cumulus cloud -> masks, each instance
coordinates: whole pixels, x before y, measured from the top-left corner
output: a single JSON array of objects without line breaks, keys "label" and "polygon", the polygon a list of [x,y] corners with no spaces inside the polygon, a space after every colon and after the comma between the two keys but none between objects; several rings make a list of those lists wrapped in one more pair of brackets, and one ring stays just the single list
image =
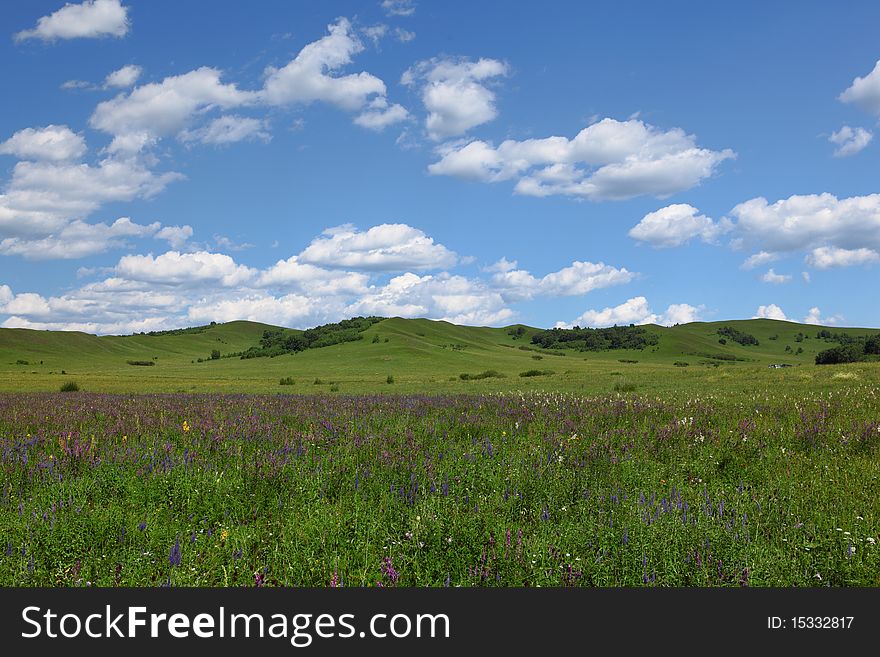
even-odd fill
[{"label": "cumulus cloud", "polygon": [[316,304],[321,303],[317,298],[296,294],[290,294],[279,297],[262,294],[256,294],[236,298],[207,301],[201,301],[188,308],[187,319],[194,323],[205,323],[212,321],[226,322],[237,320],[245,320],[278,325],[295,326],[317,314]]},{"label": "cumulus cloud", "polygon": [[412,41],[416,38],[416,32],[410,31],[400,28],[395,28],[395,36],[398,41],[402,43],[406,43]]},{"label": "cumulus cloud", "polygon": [[0,151],[21,158],[12,169],[12,175],[0,196],[0,255],[14,255],[35,260],[80,258],[127,245],[128,239],[153,236],[161,227],[159,223],[141,225],[124,216],[111,224],[101,223],[90,224],[84,220],[104,204],[152,197],[181,175],[172,172],[158,173],[150,170],[143,161],[132,157],[107,157],[94,164],[77,161],[87,151],[84,139],[66,126],[50,126],[20,130],[0,145]]},{"label": "cumulus cloud", "polygon": [[428,114],[425,125],[430,138],[438,141],[463,134],[472,128],[493,120],[497,115],[494,92],[485,85],[490,80],[507,74],[507,65],[495,59],[482,58],[477,61],[465,59],[435,59],[419,62],[404,73],[400,81],[407,86],[422,84],[421,97]]},{"label": "cumulus cloud", "polygon": [[500,292],[505,300],[512,302],[532,299],[538,296],[554,297],[583,295],[598,289],[628,283],[636,277],[635,273],[623,268],[618,268],[602,263],[575,261],[569,266],[536,279],[529,271],[516,268],[516,261],[510,262],[503,259],[491,267],[497,272],[491,278],[491,286]]},{"label": "cumulus cloud", "polygon": [[388,126],[409,119],[409,113],[404,107],[398,104],[389,105],[387,101],[384,97],[379,97],[370,103],[367,109],[360,114],[354,119],[354,123],[362,127],[377,131],[381,131]]},{"label": "cumulus cloud", "polygon": [[835,315],[827,317],[821,317],[821,310],[817,307],[812,307],[802,322],[808,324],[830,326],[837,325],[843,321],[843,317],[839,315]]},{"label": "cumulus cloud", "polygon": [[86,143],[81,135],[73,132],[65,125],[50,125],[40,128],[26,128],[18,131],[11,137],[0,144],[0,154],[12,155],[24,160],[45,160],[57,162],[79,158],[86,153]]},{"label": "cumulus cloud", "polygon": [[112,37],[121,37],[127,34],[130,24],[127,14],[128,8],[122,5],[121,0],[87,0],[80,4],[68,4],[50,15],[39,18],[35,28],[19,32],[13,37],[18,41],[36,38],[45,41],[53,41],[59,39]]},{"label": "cumulus cloud", "polygon": [[[7,243],[8,253],[36,252],[38,245],[25,245],[23,240],[57,239],[64,227],[76,220],[82,220],[105,203],[152,197],[180,175],[173,173],[154,173],[135,160],[107,158],[95,166],[84,163],[46,160],[33,162],[21,161],[14,166],[12,177],[0,197],[0,239],[23,238]],[[83,252],[92,252],[92,247],[83,245]],[[71,253],[79,249],[70,243]],[[108,240],[106,244],[114,244],[115,240]]]},{"label": "cumulus cloud", "polygon": [[758,307],[755,315],[751,318],[755,319],[762,318],[789,321],[782,309],[777,304],[770,304],[768,305],[762,305]]},{"label": "cumulus cloud", "polygon": [[193,231],[192,227],[188,225],[182,226],[166,226],[157,231],[153,236],[155,239],[164,240],[168,242],[172,249],[180,250],[193,235]]},{"label": "cumulus cloud", "polygon": [[321,295],[359,295],[368,291],[369,276],[365,273],[326,269],[302,262],[298,256],[293,256],[285,260],[279,260],[271,267],[261,272],[255,283],[256,287],[289,289],[294,288],[306,293]]},{"label": "cumulus cloud", "polygon": [[872,71],[863,77],[856,77],[848,88],[840,94],[839,100],[846,103],[852,103],[869,113],[880,116],[880,60],[878,60]]},{"label": "cumulus cloud", "polygon": [[256,140],[266,142],[271,140],[267,122],[264,120],[234,115],[224,115],[213,120],[206,125],[194,130],[184,130],[179,135],[180,140],[184,142],[191,142],[196,141],[204,144],[223,145],[246,140]]},{"label": "cumulus cloud", "polygon": [[271,105],[307,105],[314,102],[325,102],[351,112],[365,110],[355,122],[371,129],[379,129],[389,124],[407,118],[406,110],[399,105],[388,105],[386,97],[386,85],[381,79],[365,71],[349,74],[340,74],[340,69],[352,62],[355,55],[364,50],[363,45],[354,33],[350,21],[342,17],[328,27],[329,34],[314,42],[307,44],[288,64],[280,68],[270,67],[265,70],[265,83],[260,95],[262,100]]},{"label": "cumulus cloud", "polygon": [[680,246],[697,237],[708,243],[714,243],[720,235],[730,231],[732,226],[729,220],[723,219],[717,223],[707,216],[699,214],[699,210],[687,204],[673,204],[647,214],[640,222],[629,231],[629,235],[637,240],[646,242],[657,248]]},{"label": "cumulus cloud", "polygon": [[737,205],[730,213],[737,219],[737,230],[746,244],[756,244],[771,252],[788,252],[819,247],[834,247],[838,249],[880,248],[880,194],[876,194],[840,199],[828,193],[817,195],[795,195],[771,204],[762,196]]},{"label": "cumulus cloud", "polygon": [[176,134],[185,129],[193,118],[215,108],[228,109],[256,102],[258,96],[253,92],[239,90],[235,84],[225,84],[220,81],[221,72],[215,68],[203,67],[184,74],[166,77],[162,82],[145,84],[136,88],[129,93],[121,93],[113,99],[99,103],[89,120],[93,128],[115,136],[115,148],[111,143],[111,150],[120,150],[120,144],[127,143],[144,145],[150,140]]},{"label": "cumulus cloud", "polygon": [[[417,271],[455,266],[464,260],[419,230],[405,224],[384,224],[362,231],[348,225],[326,230],[301,252],[261,269],[237,262],[232,256],[190,244],[190,252],[177,248],[158,255],[130,254],[120,257],[115,267],[83,269],[82,276],[109,275],[53,298],[0,286],[0,314],[6,315],[4,326],[82,330],[102,334],[171,328],[195,323],[247,319],[302,328],[361,314],[430,318],[471,325],[504,325],[516,315],[510,304],[540,297],[582,295],[596,289],[627,282],[636,275],[622,268],[579,261],[538,278],[505,257],[483,271],[488,275],[469,277],[443,271],[421,274]],[[141,226],[124,218],[108,226],[76,223],[54,237],[53,248],[96,241],[122,243],[127,238],[150,238],[167,241],[174,247],[185,247],[192,236],[191,226]],[[670,305],[663,321],[685,321],[696,312],[690,305]],[[41,248],[51,251],[47,242]]]},{"label": "cumulus cloud", "polygon": [[785,275],[777,274],[771,267],[766,273],[761,276],[761,280],[764,282],[774,284],[782,284],[790,282],[792,279],[792,275]]},{"label": "cumulus cloud", "polygon": [[422,231],[405,224],[380,224],[360,233],[351,223],[325,231],[323,236],[317,238],[300,254],[299,259],[304,263],[334,268],[344,268],[374,271],[393,271],[439,269],[451,267],[458,262],[458,256],[441,244],[437,244]]},{"label": "cumulus cloud", "polygon": [[838,146],[834,153],[834,157],[845,157],[855,155],[866,147],[873,138],[873,134],[869,131],[860,127],[855,128],[845,125],[829,137],[829,141]]},{"label": "cumulus cloud", "polygon": [[542,139],[508,140],[495,147],[481,140],[443,146],[439,150],[442,159],[428,166],[430,174],[447,175],[485,182],[495,182],[516,179],[515,193],[537,196],[562,195],[592,199],[626,199],[641,195],[651,195],[663,198],[692,187],[713,174],[720,162],[736,156],[731,150],[715,151],[698,147],[695,138],[678,128],[664,131],[635,119],[622,122],[607,118],[584,129],[572,139],[556,136]]},{"label": "cumulus cloud", "polygon": [[77,220],[65,225],[59,230],[44,237],[31,238],[21,237],[10,237],[0,240],[0,255],[18,255],[31,260],[64,259],[77,259],[123,246],[128,243],[126,238],[140,238],[158,235],[160,225],[157,221],[149,225],[143,225],[132,222],[129,218],[123,216],[109,225],[103,223],[91,224]]},{"label": "cumulus cloud", "polygon": [[875,250],[867,248],[847,249],[832,247],[820,247],[812,250],[806,259],[806,263],[818,269],[824,269],[869,264],[880,262],[880,254]]},{"label": "cumulus cloud", "polygon": [[671,304],[663,314],[657,315],[650,308],[645,296],[637,296],[629,299],[620,305],[599,310],[587,310],[571,323],[557,322],[555,327],[562,328],[569,328],[573,326],[592,327],[607,327],[615,325],[644,324],[658,324],[667,326],[698,321],[702,307],[696,307],[689,304]]},{"label": "cumulus cloud", "polygon": [[170,251],[156,257],[149,255],[126,255],[120,259],[115,269],[117,275],[128,280],[159,284],[176,285],[195,285],[209,283],[230,287],[242,284],[254,279],[255,271],[243,265],[237,265],[229,255],[201,251],[190,253],[182,253],[175,251]]},{"label": "cumulus cloud", "polygon": [[107,75],[104,82],[104,87],[123,88],[132,86],[140,76],[142,72],[142,67],[135,65],[128,65],[116,70]]},{"label": "cumulus cloud", "polygon": [[421,276],[409,272],[393,278],[386,285],[373,288],[359,300],[346,308],[346,312],[352,315],[369,315],[412,317],[423,317],[470,325],[497,325],[510,319],[513,313],[506,305],[501,295],[480,281],[445,273]]}]

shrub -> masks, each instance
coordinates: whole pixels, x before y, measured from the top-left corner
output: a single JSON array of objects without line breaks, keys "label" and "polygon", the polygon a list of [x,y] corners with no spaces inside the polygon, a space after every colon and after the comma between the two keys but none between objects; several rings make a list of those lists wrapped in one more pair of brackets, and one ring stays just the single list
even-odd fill
[{"label": "shrub", "polygon": [[134,366],[154,366],[155,362],[151,361],[137,360],[127,360],[127,364]]},{"label": "shrub", "polygon": [[288,376],[289,377],[284,377],[279,380],[279,385],[294,385],[294,380],[292,377]]},{"label": "shrub", "polygon": [[483,372],[478,374],[461,373],[458,377],[462,380],[477,380],[489,378],[504,378],[506,375],[495,370],[487,370]]},{"label": "shrub", "polygon": [[726,345],[727,344],[727,340],[724,338],[719,338],[718,342],[722,345]]},{"label": "shrub", "polygon": [[18,359],[16,362],[16,364],[21,365],[28,365],[29,363],[29,361],[22,359]]},{"label": "shrub", "polygon": [[688,362],[680,361],[675,361],[673,366],[680,367],[688,367],[689,363]]},{"label": "shrub", "polygon": [[619,382],[614,384],[613,391],[616,392],[633,392],[636,388],[635,384],[624,382]]},{"label": "shrub", "polygon": [[335,384],[330,386],[330,390],[331,392],[335,392],[339,391],[339,385]]},{"label": "shrub", "polygon": [[213,349],[211,353],[211,359],[214,360],[220,359],[221,355],[220,350],[216,349]]},{"label": "shrub", "polygon": [[386,379],[386,383],[388,384],[392,384],[394,383],[394,379],[393,375],[389,374]]},{"label": "shrub", "polygon": [[718,334],[734,341],[744,346],[752,345],[757,346],[759,345],[759,341],[754,336],[738,330],[729,326],[725,326],[718,330]]},{"label": "shrub", "polygon": [[320,385],[324,384],[324,382],[323,380],[319,378],[315,378],[314,383],[314,385]]},{"label": "shrub", "polygon": [[535,360],[542,360],[543,358],[543,356],[539,355],[532,355],[531,357]]},{"label": "shrub", "polygon": [[625,363],[629,363],[634,364],[639,362],[638,360],[628,359],[618,359],[618,362]]},{"label": "shrub", "polygon": [[530,377],[539,376],[552,375],[554,371],[550,370],[546,370],[542,371],[543,370],[531,369],[533,370],[528,370],[519,374],[520,377]]},{"label": "shrub", "polygon": [[864,353],[860,345],[853,344],[849,344],[823,351],[818,354],[815,358],[816,365],[829,364],[839,364],[843,363],[856,362],[862,359]]},{"label": "shrub", "polygon": [[62,392],[74,392],[79,390],[79,387],[76,381],[68,381],[61,385],[60,390]]}]

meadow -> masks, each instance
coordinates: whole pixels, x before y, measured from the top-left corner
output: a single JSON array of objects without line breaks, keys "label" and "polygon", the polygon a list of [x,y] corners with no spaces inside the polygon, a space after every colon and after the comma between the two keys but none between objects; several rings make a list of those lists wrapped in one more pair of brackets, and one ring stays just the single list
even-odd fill
[{"label": "meadow", "polygon": [[[214,344],[230,351],[247,347],[265,326],[236,322],[185,335],[110,337],[0,330],[0,480],[0,586],[606,586],[880,586],[880,457],[880,374],[877,362],[818,367],[809,361],[822,346],[813,327],[777,322],[740,323],[760,338],[760,347],[720,346],[712,324],[661,329],[659,345],[646,349],[583,354],[533,348],[506,329],[476,329],[420,320],[385,320],[371,327],[363,340],[274,358],[209,358]],[[793,366],[781,369],[767,367],[783,359]]]},{"label": "meadow", "polygon": [[786,398],[700,396],[673,402],[622,394],[596,397],[556,393],[440,396],[406,395],[118,395],[75,392],[6,394],[0,398],[2,491],[0,495],[0,585],[9,586],[782,586],[878,586],[879,427],[877,387],[865,386],[813,397]]}]

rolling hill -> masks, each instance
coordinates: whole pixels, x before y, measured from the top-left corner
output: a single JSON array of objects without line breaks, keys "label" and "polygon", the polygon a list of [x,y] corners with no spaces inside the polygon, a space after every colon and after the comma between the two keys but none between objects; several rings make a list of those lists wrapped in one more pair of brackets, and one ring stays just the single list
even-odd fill
[{"label": "rolling hill", "polygon": [[[767,319],[698,322],[668,327],[645,325],[647,333],[657,336],[657,344],[640,349],[589,351],[539,348],[530,338],[541,329],[519,325],[501,328],[473,327],[423,319],[390,318],[377,322],[364,331],[360,340],[268,358],[241,359],[234,355],[258,344],[265,331],[280,329],[266,324],[238,321],[152,335],[98,336],[75,332],[0,329],[0,391],[57,391],[64,382],[75,380],[82,390],[124,392],[203,392],[216,391],[306,393],[422,392],[449,393],[539,389],[590,392],[653,392],[719,389],[729,386],[773,385],[780,377],[830,386],[841,367],[815,366],[815,354],[837,344],[816,337],[821,327]],[[879,368],[875,362],[849,365],[843,380],[876,380]],[[725,327],[754,337],[758,344],[743,345],[719,333]],[[829,330],[859,336],[876,334],[876,329],[834,328]],[[769,370],[769,364],[792,365],[781,372]],[[220,351],[221,359],[210,358],[213,350]],[[279,385],[281,378],[288,378],[289,385]],[[282,328],[289,335],[300,332]],[[519,376],[531,370],[533,376]]]}]

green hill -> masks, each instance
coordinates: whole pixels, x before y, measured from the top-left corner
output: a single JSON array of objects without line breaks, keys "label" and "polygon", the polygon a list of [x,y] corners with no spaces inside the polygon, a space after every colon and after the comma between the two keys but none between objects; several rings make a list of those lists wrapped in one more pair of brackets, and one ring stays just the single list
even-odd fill
[{"label": "green hill", "polygon": [[[816,386],[834,386],[845,382],[877,380],[877,362],[839,366],[815,366],[815,354],[838,344],[816,337],[821,327],[766,319],[698,322],[670,327],[645,326],[646,332],[657,337],[657,343],[644,348],[597,351],[538,347],[530,338],[542,330],[522,325],[499,328],[460,326],[441,321],[393,318],[377,322],[364,331],[360,340],[276,356],[246,359],[231,356],[258,345],[264,332],[280,328],[255,322],[238,321],[154,335],[98,336],[75,332],[0,329],[0,390],[58,390],[63,383],[75,380],[82,390],[125,392],[196,392],[217,391],[305,393],[423,392],[450,393],[540,389],[581,391],[586,393],[627,392],[652,393],[776,385],[781,380]],[[830,328],[830,332],[854,336],[874,335],[878,330],[853,328]],[[740,344],[729,336],[750,335],[757,344]],[[791,365],[784,370],[770,370],[772,364]],[[279,385],[281,378],[287,378],[289,385]],[[216,349],[222,358],[210,358]]]}]

